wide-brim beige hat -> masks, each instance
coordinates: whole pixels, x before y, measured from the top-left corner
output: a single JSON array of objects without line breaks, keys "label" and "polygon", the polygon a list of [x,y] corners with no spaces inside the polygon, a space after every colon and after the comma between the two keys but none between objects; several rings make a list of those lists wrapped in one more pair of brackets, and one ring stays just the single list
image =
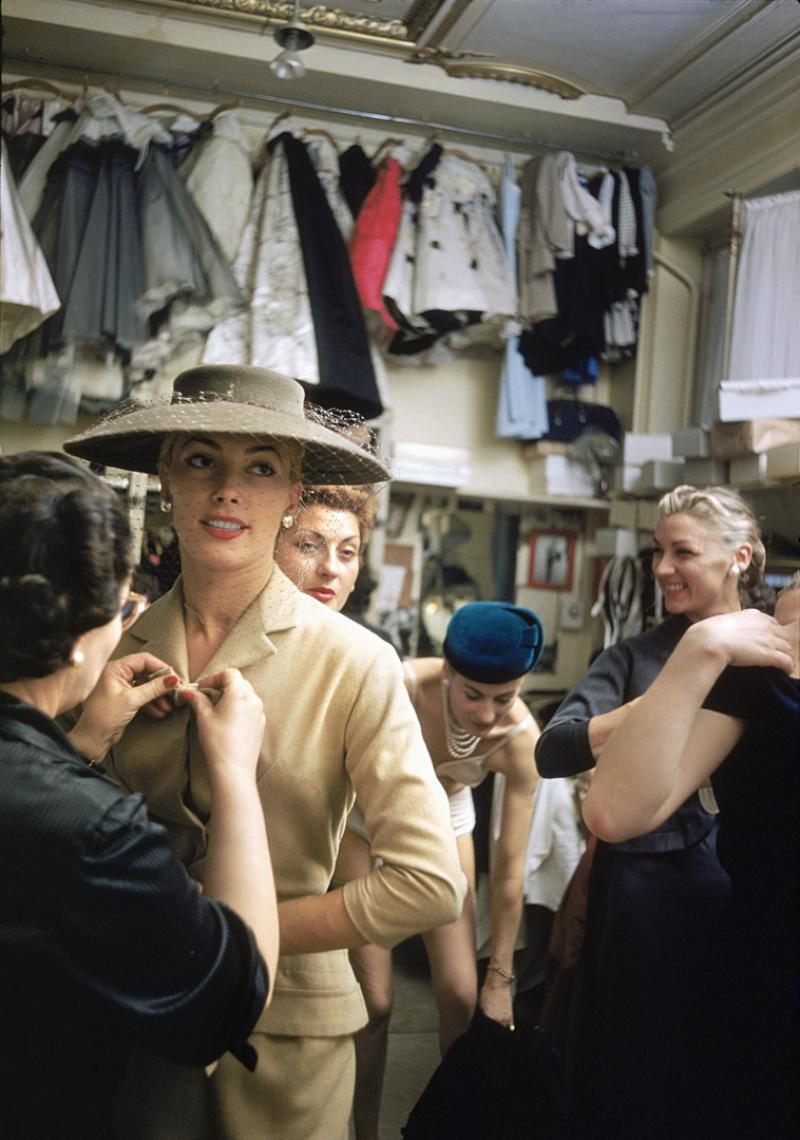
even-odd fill
[{"label": "wide-brim beige hat", "polygon": [[332,430],[306,415],[304,390],[297,381],[268,369],[226,365],[208,365],[188,369],[175,379],[171,401],[114,413],[63,444],[66,452],[94,463],[132,471],[157,474],[159,456],[165,437],[175,433],[201,433],[248,435],[298,442],[302,445],[302,481],[311,484],[365,484],[389,480],[389,470],[371,452],[338,431]]}]

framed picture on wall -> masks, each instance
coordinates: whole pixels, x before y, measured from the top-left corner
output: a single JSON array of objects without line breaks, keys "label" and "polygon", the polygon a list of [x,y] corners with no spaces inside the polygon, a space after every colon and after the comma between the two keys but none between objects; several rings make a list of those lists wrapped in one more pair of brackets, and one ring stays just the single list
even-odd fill
[{"label": "framed picture on wall", "polygon": [[540,530],[532,532],[529,542],[529,561],[528,586],[533,588],[567,591],[572,589],[573,584],[576,537],[575,533],[567,531]]}]

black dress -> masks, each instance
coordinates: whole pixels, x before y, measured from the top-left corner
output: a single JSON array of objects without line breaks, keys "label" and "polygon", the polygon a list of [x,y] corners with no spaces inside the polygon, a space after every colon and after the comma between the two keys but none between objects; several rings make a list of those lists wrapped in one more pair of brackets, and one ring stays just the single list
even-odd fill
[{"label": "black dress", "polygon": [[[705,1034],[708,1023],[707,994],[713,963],[712,951],[717,924],[729,896],[729,880],[716,855],[716,820],[693,795],[666,822],[649,834],[617,845],[598,841],[591,869],[576,1036],[571,1051],[576,1060],[570,1081],[572,1135],[583,1140],[686,1140],[704,1135],[697,1109],[703,1092],[686,1078],[707,1054]],[[588,741],[589,718],[612,710],[643,694],[659,673],[689,624],[685,616],[673,615],[652,630],[604,650],[547,724],[537,745],[537,765],[543,777],[565,776],[591,769],[595,764]]]},{"label": "black dress", "polygon": [[712,1055],[708,1084],[717,1089],[715,1134],[738,1140],[762,1137],[772,1140],[789,1140],[800,1133],[800,682],[774,669],[728,668],[704,702],[707,708],[746,720],[746,731],[738,746],[711,777],[720,808],[718,856],[731,877],[732,893],[722,921],[715,1005],[721,1010],[717,1048]]},{"label": "black dress", "polygon": [[203,1066],[229,1049],[249,1065],[248,1035],[263,1006],[268,984],[265,967],[249,928],[228,907],[202,896],[170,853],[164,829],[148,820],[141,796],[125,796],[111,781],[86,765],[57,725],[39,710],[0,691],[0,1106],[0,1136],[32,1140],[105,1140],[113,1136],[112,1102],[134,1039],[181,1063]]}]

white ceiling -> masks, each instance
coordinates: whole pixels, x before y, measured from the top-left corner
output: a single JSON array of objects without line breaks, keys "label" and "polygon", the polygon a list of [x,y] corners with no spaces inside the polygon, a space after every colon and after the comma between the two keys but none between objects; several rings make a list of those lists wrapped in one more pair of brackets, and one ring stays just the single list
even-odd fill
[{"label": "white ceiling", "polygon": [[[301,13],[318,41],[304,56],[309,70],[302,80],[279,82],[265,66],[278,50],[271,36],[292,12],[292,2],[282,0],[4,0],[3,20],[6,69],[33,74],[37,59],[46,73],[105,75],[128,87],[126,77],[153,77],[153,87],[226,91],[305,106],[329,106],[444,125],[475,132],[568,147],[578,153],[628,153],[659,168],[669,163],[668,132],[679,130],[706,106],[780,62],[796,58],[800,78],[800,4],[795,0],[341,0],[335,7],[301,2]],[[539,71],[571,83],[587,93],[570,101],[528,85],[484,78],[455,78],[447,72],[447,60],[481,63]],[[427,49],[439,54],[437,61],[414,64],[413,55]]]}]

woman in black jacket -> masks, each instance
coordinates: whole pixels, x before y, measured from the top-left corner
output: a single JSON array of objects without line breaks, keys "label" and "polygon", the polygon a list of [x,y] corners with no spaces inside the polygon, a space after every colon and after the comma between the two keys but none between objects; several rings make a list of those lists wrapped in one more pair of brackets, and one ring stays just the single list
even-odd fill
[{"label": "woman in black jacket", "polygon": [[[247,1037],[264,1005],[277,955],[277,912],[265,830],[255,786],[255,766],[264,726],[262,703],[236,670],[223,671],[182,694],[196,712],[196,727],[212,773],[213,815],[204,897],[171,855],[164,830],[148,818],[140,796],[126,796],[95,767],[141,706],[176,689],[178,679],[164,662],[144,653],[106,663],[119,638],[131,570],[130,536],[126,517],[114,492],[77,461],[53,454],[31,452],[0,458],[0,988],[0,1134],[38,1140],[106,1140],[114,1135],[112,1101],[134,1039],[182,1063],[209,1064],[229,1049],[248,1065]],[[82,714],[68,737],[54,719],[83,701]]]},{"label": "woman in black jacket", "polygon": [[[597,842],[589,883],[585,939],[581,963],[582,978],[570,1083],[574,1137],[596,1140],[686,1140],[704,1135],[700,1114],[702,1093],[681,1078],[703,1054],[711,944],[729,893],[729,880],[716,855],[716,819],[695,792],[651,833],[619,843]],[[537,765],[543,777],[566,776],[593,769],[605,743],[655,679],[687,630],[700,619],[741,609],[740,586],[759,582],[766,557],[755,516],[734,491],[713,487],[702,490],[683,485],[661,498],[654,539],[653,568],[669,614],[659,626],[604,650],[543,730],[537,749]]]}]

